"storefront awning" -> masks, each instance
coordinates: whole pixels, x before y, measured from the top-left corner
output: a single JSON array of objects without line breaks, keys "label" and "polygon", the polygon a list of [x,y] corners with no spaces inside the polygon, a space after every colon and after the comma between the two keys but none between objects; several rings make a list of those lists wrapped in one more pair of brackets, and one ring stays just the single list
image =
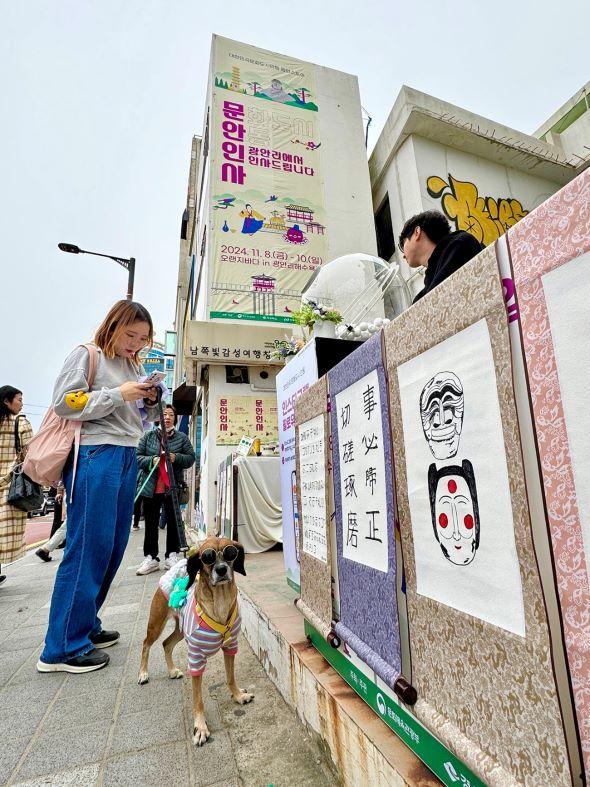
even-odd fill
[{"label": "storefront awning", "polygon": [[193,386],[183,383],[174,390],[172,402],[177,411],[178,415],[192,415],[194,404],[197,398],[197,386]]}]

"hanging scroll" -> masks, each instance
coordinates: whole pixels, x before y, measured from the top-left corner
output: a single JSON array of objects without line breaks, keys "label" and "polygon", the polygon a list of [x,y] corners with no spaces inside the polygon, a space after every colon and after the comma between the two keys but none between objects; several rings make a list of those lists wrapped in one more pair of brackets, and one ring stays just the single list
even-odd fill
[{"label": "hanging scroll", "polygon": [[393,490],[387,392],[380,335],[376,335],[330,371],[328,377],[332,405],[331,420],[332,424],[338,570],[340,603],[340,619],[335,628],[337,634],[393,689],[400,674],[401,662],[396,586],[396,569]]},{"label": "hanging scroll", "polygon": [[324,376],[300,396],[295,406],[297,493],[300,518],[301,597],[296,604],[304,616],[324,638],[329,639],[332,633],[331,557],[329,539],[329,428],[327,412],[327,382]]},{"label": "hanging scroll", "polygon": [[508,232],[507,240],[511,258],[516,301],[513,307],[520,318],[522,346],[524,351],[545,502],[551,536],[566,646],[586,777],[590,779],[590,455],[587,444],[590,422],[587,391],[590,372],[590,226],[588,218],[590,203],[590,173],[588,169]]},{"label": "hanging scroll", "polygon": [[489,248],[384,329],[388,373],[397,498],[406,574],[413,683],[418,693],[415,715],[491,787],[521,784],[571,785],[571,775],[552,663],[547,620],[532,541],[514,397],[506,311],[494,250]]}]

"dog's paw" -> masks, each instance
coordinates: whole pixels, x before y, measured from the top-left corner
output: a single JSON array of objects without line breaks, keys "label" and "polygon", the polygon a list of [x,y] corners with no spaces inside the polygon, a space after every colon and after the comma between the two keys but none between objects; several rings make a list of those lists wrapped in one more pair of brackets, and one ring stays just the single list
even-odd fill
[{"label": "dog's paw", "polygon": [[149,680],[149,676],[147,672],[140,672],[138,678],[138,684],[141,685],[147,684]]},{"label": "dog's paw", "polygon": [[194,745],[201,747],[207,741],[210,736],[210,733],[207,726],[205,722],[199,722],[195,724],[193,732],[193,741]]},{"label": "dog's paw", "polygon": [[246,691],[244,689],[240,689],[238,693],[232,695],[233,700],[238,704],[242,705],[250,703],[254,698],[254,694]]},{"label": "dog's paw", "polygon": [[173,668],[175,669],[169,670],[169,678],[172,679],[179,679],[184,677],[184,674],[182,670],[178,668]]}]

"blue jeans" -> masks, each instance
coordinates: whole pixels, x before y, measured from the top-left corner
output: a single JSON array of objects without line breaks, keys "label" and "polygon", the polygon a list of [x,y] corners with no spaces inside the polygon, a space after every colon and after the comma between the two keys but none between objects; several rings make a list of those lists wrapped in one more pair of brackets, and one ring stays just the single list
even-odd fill
[{"label": "blue jeans", "polygon": [[94,646],[89,638],[102,630],[98,614],[123,557],[129,536],[137,474],[135,448],[107,445],[92,446],[82,445],[79,452],[73,499],[69,504],[73,469],[71,456],[65,468],[65,482],[68,500],[66,549],[57,573],[51,603],[48,628],[41,660],[46,663],[59,663],[89,652]]}]

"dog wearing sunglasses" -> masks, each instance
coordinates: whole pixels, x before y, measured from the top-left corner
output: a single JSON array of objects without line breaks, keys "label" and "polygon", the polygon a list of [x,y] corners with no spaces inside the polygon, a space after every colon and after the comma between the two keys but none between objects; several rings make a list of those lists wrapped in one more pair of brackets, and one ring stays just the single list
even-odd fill
[{"label": "dog wearing sunglasses", "polygon": [[[193,743],[202,746],[210,736],[205,717],[202,696],[202,679],[207,659],[219,650],[223,649],[227,684],[233,700],[241,705],[251,702],[254,695],[238,687],[235,677],[234,664],[241,621],[238,607],[237,588],[234,578],[235,572],[245,575],[243,547],[237,542],[222,538],[211,537],[189,551],[188,558],[175,564],[162,578],[152,600],[146,635],[143,645],[138,683],[145,684],[149,681],[148,664],[150,648],[162,634],[168,617],[174,617],[175,629],[164,641],[163,646],[169,677],[174,679],[183,677],[184,672],[177,668],[173,660],[173,649],[184,636],[188,647],[188,669],[192,679],[193,705]],[[186,599],[180,608],[174,609],[168,604],[177,579],[188,577]]]}]

